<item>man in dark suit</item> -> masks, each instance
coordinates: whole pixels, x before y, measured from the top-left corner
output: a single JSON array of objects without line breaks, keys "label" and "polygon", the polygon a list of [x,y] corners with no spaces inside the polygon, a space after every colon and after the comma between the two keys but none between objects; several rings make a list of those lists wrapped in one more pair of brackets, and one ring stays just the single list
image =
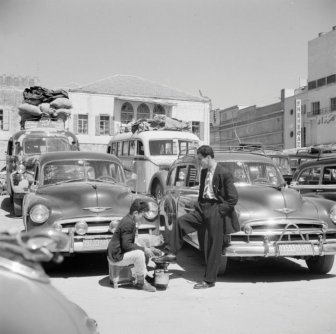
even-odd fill
[{"label": "man in dark suit", "polygon": [[[202,168],[200,180],[200,185],[198,203],[194,212],[188,213],[178,218],[174,225],[170,236],[169,243],[166,247],[167,253],[161,257],[162,261],[174,261],[176,258],[176,254],[182,246],[184,235],[201,229],[205,230],[207,237],[204,243],[204,250],[206,265],[203,281],[194,285],[194,289],[203,289],[215,286],[218,271],[221,259],[224,235],[239,231],[240,227],[234,208],[238,200],[238,194],[233,181],[233,177],[230,171],[216,162],[212,148],[206,144],[197,149],[197,156]],[[199,237],[200,248],[203,249],[203,240]],[[204,234],[199,232],[199,236]]]}]

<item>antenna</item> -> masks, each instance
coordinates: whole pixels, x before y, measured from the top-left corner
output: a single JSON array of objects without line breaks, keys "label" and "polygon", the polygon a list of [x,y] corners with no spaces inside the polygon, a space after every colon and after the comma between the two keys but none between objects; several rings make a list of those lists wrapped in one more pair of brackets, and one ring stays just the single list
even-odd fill
[{"label": "antenna", "polygon": [[238,140],[239,144],[241,144],[241,141],[237,133],[236,126],[236,125],[233,119],[233,109],[231,112],[232,123],[234,130],[235,135]]}]

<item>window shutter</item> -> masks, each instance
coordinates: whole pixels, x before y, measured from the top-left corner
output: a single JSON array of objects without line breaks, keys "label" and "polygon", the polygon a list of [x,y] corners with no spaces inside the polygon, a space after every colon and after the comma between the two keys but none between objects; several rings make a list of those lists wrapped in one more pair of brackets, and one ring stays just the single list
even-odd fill
[{"label": "window shutter", "polygon": [[109,123],[110,127],[109,135],[112,136],[114,135],[114,118],[115,117],[111,116],[110,117]]},{"label": "window shutter", "polygon": [[100,134],[100,116],[98,115],[99,116],[95,116],[95,136],[99,136]]},{"label": "window shutter", "polygon": [[200,130],[199,128],[200,132],[199,130],[200,134],[200,140],[204,141],[204,122],[200,122]]},{"label": "window shutter", "polygon": [[3,129],[4,131],[8,131],[9,129],[9,111],[7,110],[3,110]]},{"label": "window shutter", "polygon": [[74,114],[73,117],[73,130],[74,134],[76,134],[77,136],[78,132],[78,114]]}]

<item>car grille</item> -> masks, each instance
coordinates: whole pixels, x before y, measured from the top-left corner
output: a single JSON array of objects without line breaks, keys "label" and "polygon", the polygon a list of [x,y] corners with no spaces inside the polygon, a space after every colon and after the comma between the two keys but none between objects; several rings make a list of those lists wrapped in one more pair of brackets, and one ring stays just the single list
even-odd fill
[{"label": "car grille", "polygon": [[[252,232],[249,236],[242,231],[230,235],[231,242],[264,242],[266,238],[270,242],[276,242],[280,240],[284,242],[299,241],[319,241],[320,236],[324,235],[322,229],[324,223],[319,221],[288,220],[284,221],[277,221],[257,222],[247,223],[252,228]],[[326,240],[336,239],[336,229],[332,230],[329,230],[325,235]]]}]

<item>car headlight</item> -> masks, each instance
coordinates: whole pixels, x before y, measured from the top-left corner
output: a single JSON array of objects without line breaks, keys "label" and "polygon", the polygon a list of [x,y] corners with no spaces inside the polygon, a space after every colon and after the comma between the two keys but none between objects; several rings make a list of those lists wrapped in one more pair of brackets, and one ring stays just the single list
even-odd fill
[{"label": "car headlight", "polygon": [[88,229],[88,224],[84,221],[80,221],[75,224],[75,230],[78,235],[85,235],[87,233]]},{"label": "car headlight", "polygon": [[149,211],[144,213],[144,217],[148,220],[154,220],[158,215],[159,208],[158,207],[157,203],[153,202],[148,202],[149,207]]},{"label": "car headlight", "polygon": [[332,222],[336,224],[336,205],[333,205],[333,206],[330,211],[329,216],[332,221]]},{"label": "car headlight", "polygon": [[26,169],[26,167],[21,163],[19,164],[18,165],[16,169],[16,172],[20,174],[21,174],[25,173]]},{"label": "car headlight", "polygon": [[30,211],[30,217],[33,222],[37,224],[41,224],[45,222],[49,217],[50,213],[48,208],[44,205],[40,204],[33,206],[31,210]]}]

